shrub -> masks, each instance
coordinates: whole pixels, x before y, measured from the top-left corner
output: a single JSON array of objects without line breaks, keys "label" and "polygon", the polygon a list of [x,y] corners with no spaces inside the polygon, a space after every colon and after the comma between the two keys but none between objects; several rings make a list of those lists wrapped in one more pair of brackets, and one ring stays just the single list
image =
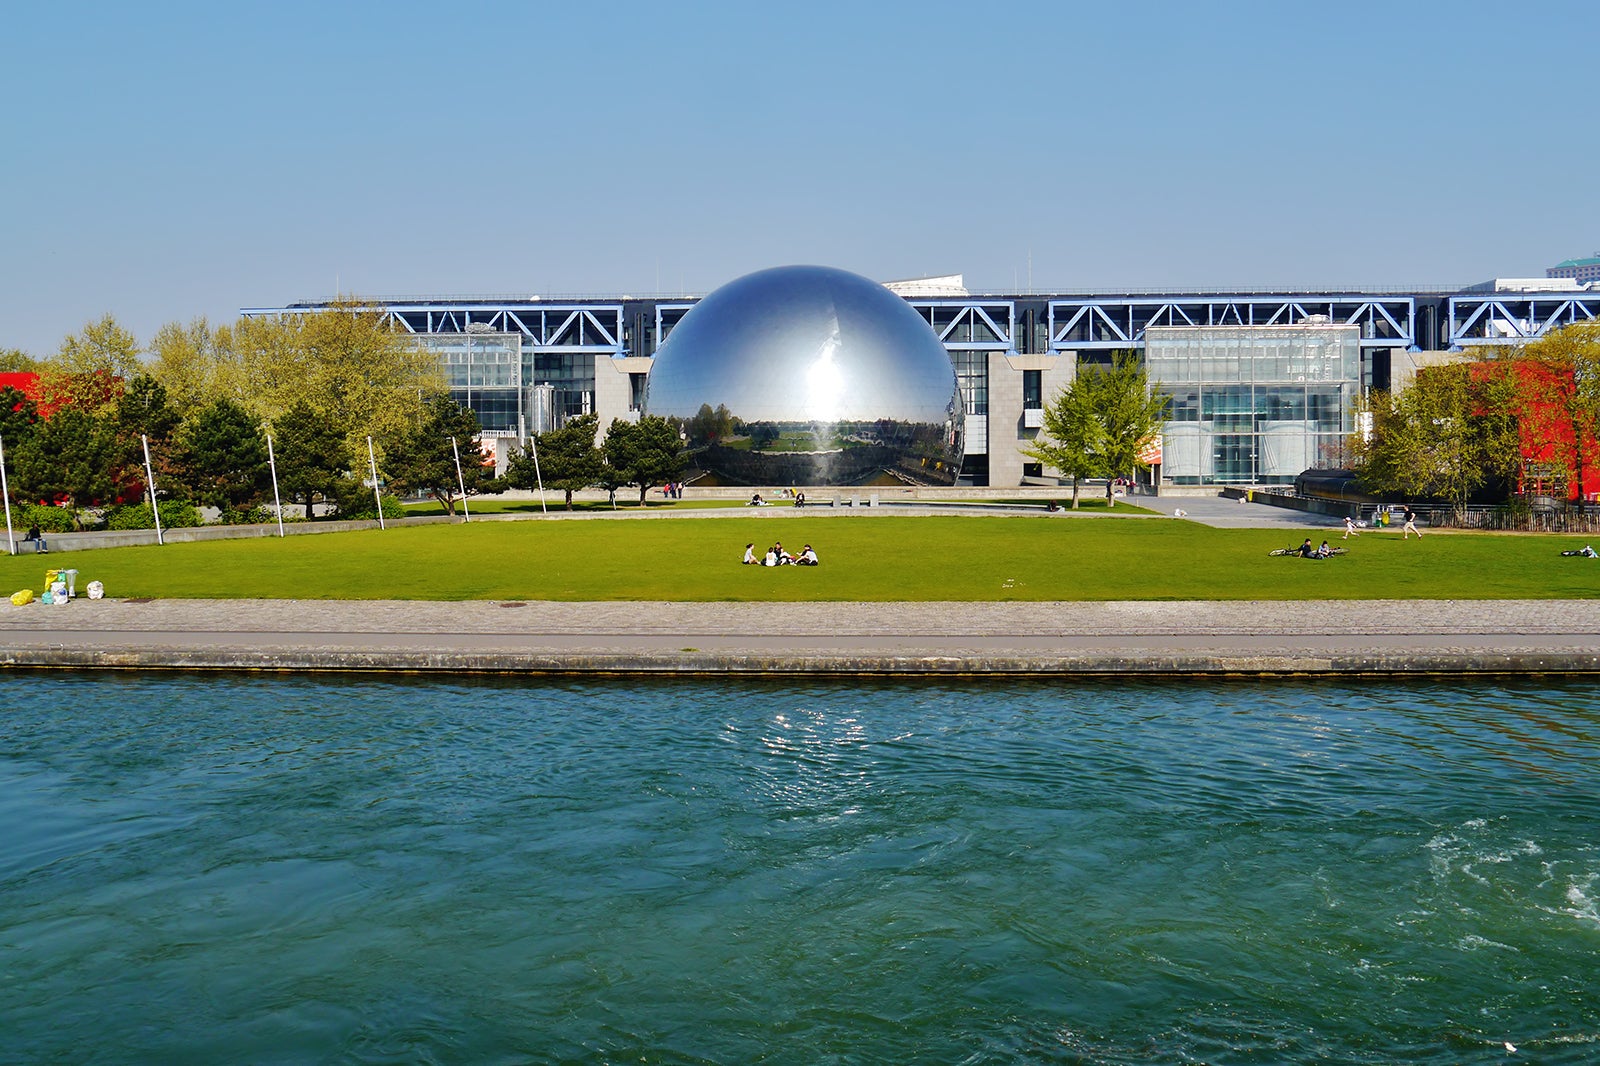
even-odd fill
[{"label": "shrub", "polygon": [[[154,522],[150,507],[147,503],[121,505],[110,509],[106,514],[107,528],[113,530],[141,530],[154,528]],[[166,529],[200,526],[200,517],[195,507],[186,501],[165,500],[160,502],[159,511],[162,527]]]},{"label": "shrub", "polygon": [[28,504],[21,507],[14,512],[16,525],[24,530],[36,525],[44,532],[64,533],[74,531],[76,527],[72,511],[67,508],[46,505]]},{"label": "shrub", "polygon": [[[395,497],[386,495],[381,497],[383,518],[388,519],[395,519],[407,517],[408,513],[402,503]],[[341,511],[337,517],[341,519],[354,520],[376,520],[377,516],[376,510],[369,497],[365,507],[348,513]]]}]

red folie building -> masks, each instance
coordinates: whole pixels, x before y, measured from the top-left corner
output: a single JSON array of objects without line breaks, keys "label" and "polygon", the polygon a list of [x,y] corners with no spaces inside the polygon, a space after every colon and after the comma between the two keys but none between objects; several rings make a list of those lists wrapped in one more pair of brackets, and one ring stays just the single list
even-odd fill
[{"label": "red folie building", "polygon": [[[1519,496],[1562,494],[1569,501],[1582,500],[1594,503],[1600,494],[1600,446],[1592,426],[1583,426],[1573,418],[1576,383],[1573,369],[1521,357],[1507,362],[1476,363],[1472,367],[1473,376],[1481,380],[1497,372],[1511,373],[1520,416],[1520,448],[1522,460],[1517,486]],[[1582,431],[1581,449],[1574,445]]]}]

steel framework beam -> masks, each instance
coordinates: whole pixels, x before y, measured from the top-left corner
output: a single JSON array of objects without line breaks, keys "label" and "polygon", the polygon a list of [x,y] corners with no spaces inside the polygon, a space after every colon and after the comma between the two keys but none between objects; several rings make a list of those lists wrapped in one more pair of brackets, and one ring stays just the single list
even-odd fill
[{"label": "steel framework beam", "polygon": [[1142,349],[1146,329],[1152,326],[1259,326],[1300,324],[1321,320],[1334,324],[1359,326],[1362,347],[1412,347],[1416,341],[1416,299],[1409,296],[1381,297],[1353,294],[1255,294],[1247,295],[1190,296],[1182,295],[1061,299],[1048,301],[1048,334],[1052,351]]},{"label": "steel framework beam", "polygon": [[1448,337],[1451,348],[1462,348],[1525,343],[1553,330],[1579,322],[1592,321],[1600,316],[1600,292],[1569,293],[1497,293],[1478,296],[1455,296],[1448,300]]}]

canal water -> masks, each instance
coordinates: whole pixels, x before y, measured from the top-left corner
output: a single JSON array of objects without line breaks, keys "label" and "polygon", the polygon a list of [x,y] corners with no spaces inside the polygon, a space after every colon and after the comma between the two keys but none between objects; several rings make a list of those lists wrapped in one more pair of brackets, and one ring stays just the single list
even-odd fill
[{"label": "canal water", "polygon": [[1068,1063],[1591,1062],[1600,1057],[1600,687],[1588,682],[1028,682],[470,681],[7,673],[0,682],[0,1060],[80,1062]]}]

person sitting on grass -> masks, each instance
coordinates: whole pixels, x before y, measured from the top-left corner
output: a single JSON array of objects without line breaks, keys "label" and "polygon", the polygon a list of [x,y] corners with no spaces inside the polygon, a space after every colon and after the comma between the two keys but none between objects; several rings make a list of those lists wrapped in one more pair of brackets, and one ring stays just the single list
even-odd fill
[{"label": "person sitting on grass", "polygon": [[763,558],[761,565],[770,567],[774,567],[780,565],[776,547],[769,547]]},{"label": "person sitting on grass", "polygon": [[818,558],[814,550],[811,545],[806,544],[796,560],[796,565],[810,566],[814,566],[818,565]]},{"label": "person sitting on grass", "polygon": [[747,544],[742,561],[742,565],[758,565],[760,561],[756,556],[753,549],[753,542]]},{"label": "person sitting on grass", "polygon": [[1316,552],[1318,558],[1325,559],[1332,555],[1332,550],[1327,540],[1325,538]]},{"label": "person sitting on grass", "polygon": [[1303,558],[1317,558],[1316,550],[1313,546],[1310,538],[1308,536],[1299,548],[1297,553]]}]

